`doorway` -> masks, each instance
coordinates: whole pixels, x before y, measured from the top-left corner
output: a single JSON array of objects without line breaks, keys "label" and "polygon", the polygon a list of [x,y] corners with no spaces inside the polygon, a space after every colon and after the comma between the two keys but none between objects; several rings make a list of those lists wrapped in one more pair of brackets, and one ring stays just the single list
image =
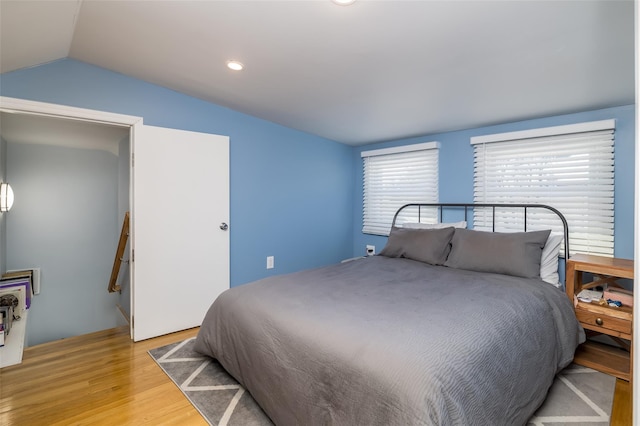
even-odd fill
[{"label": "doorway", "polygon": [[[200,325],[206,311],[217,295],[229,287],[230,278],[229,265],[229,137],[142,125],[142,118],[10,98],[0,97],[0,111],[10,113],[34,114],[86,122],[105,124],[129,130],[129,139],[122,142],[130,151],[125,160],[130,172],[128,203],[131,212],[130,221],[129,277],[130,281],[130,329],[132,338],[136,341]],[[113,236],[113,253],[119,236],[119,227]],[[105,273],[104,292],[110,275]],[[176,295],[183,303],[176,304]],[[68,266],[72,272],[73,261]],[[113,254],[109,258],[112,264]]]},{"label": "doorway", "polygon": [[34,308],[30,310],[27,328],[26,346],[30,346],[76,335],[88,333],[127,324],[130,310],[129,287],[124,285],[122,294],[108,294],[105,290],[105,277],[113,260],[113,240],[124,212],[129,209],[129,150],[130,128],[57,117],[20,113],[10,113],[3,110],[0,114],[0,131],[5,147],[5,176],[16,192],[17,201],[11,211],[4,214],[3,245],[6,270],[40,268],[43,285],[40,293],[34,297]]}]

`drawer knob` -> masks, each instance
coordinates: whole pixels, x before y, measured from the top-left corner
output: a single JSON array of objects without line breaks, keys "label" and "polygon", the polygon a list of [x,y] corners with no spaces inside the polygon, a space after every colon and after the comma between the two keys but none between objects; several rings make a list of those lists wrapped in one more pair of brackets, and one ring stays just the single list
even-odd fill
[{"label": "drawer knob", "polygon": [[598,326],[602,326],[603,325],[603,321],[602,318],[598,318],[600,317],[596,318],[595,322]]}]

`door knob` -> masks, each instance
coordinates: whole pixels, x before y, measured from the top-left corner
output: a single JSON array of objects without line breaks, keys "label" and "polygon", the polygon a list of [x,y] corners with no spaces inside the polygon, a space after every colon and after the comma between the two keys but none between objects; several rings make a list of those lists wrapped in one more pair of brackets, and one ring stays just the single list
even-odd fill
[{"label": "door knob", "polygon": [[224,231],[228,230],[228,224],[223,222],[224,223],[221,223],[219,227],[220,227],[220,229]]}]

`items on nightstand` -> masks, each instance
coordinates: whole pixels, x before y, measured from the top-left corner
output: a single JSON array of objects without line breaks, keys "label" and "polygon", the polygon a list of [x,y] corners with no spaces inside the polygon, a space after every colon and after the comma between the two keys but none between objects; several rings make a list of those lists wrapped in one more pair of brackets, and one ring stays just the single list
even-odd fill
[{"label": "items on nightstand", "polygon": [[580,301],[585,302],[599,302],[603,297],[603,291],[585,289],[580,291],[577,295],[577,299]]},{"label": "items on nightstand", "polygon": [[[634,279],[634,264],[632,260],[612,258],[590,255],[576,254],[567,261],[566,278],[566,291],[569,298],[574,301],[576,316],[587,333],[588,338],[598,335],[606,336],[618,346],[613,346],[589,339],[575,351],[574,363],[592,368],[628,381],[633,373],[633,341],[632,337],[633,317],[632,304],[623,295],[632,293],[621,288],[616,281],[620,279]],[[603,287],[602,299],[594,300],[589,297],[579,297],[587,294],[597,287]],[[594,275],[594,282],[583,283],[583,272]]]},{"label": "items on nightstand", "polygon": [[603,296],[606,299],[620,302],[624,306],[633,307],[633,292],[620,288],[610,287],[605,290]]}]

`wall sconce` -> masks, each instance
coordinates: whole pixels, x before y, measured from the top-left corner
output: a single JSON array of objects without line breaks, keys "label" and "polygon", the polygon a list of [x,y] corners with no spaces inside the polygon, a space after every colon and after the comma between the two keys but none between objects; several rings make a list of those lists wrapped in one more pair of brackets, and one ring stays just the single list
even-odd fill
[{"label": "wall sconce", "polygon": [[0,183],[0,212],[6,212],[10,210],[13,204],[14,200],[14,195],[13,191],[11,187],[8,183]]}]

